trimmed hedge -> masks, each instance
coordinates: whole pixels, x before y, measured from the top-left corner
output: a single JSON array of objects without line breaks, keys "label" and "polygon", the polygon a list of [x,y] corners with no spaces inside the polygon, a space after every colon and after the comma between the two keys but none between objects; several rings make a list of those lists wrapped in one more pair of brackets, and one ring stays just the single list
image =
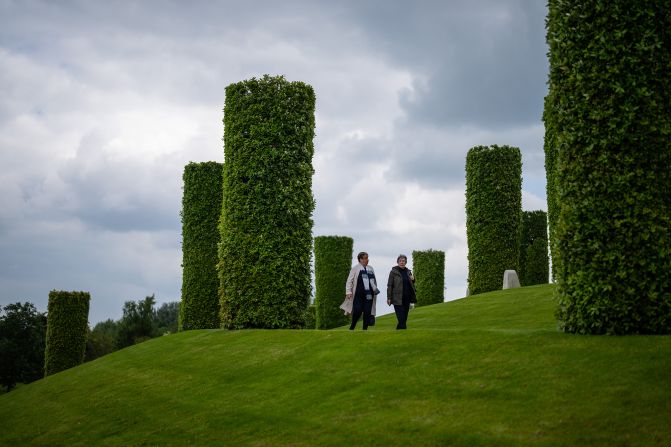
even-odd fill
[{"label": "trimmed hedge", "polygon": [[470,295],[501,289],[504,270],[512,269],[519,272],[520,227],[521,217],[521,173],[522,167],[520,150],[516,147],[492,145],[492,146],[476,146],[468,151],[466,163],[466,214],[469,270],[468,277],[468,289]]},{"label": "trimmed hedge", "polygon": [[345,285],[351,266],[353,251],[353,239],[345,236],[319,236],[314,238],[315,264],[315,284],[316,292],[315,297],[316,329],[329,329],[347,324],[350,320],[339,307],[343,300]]},{"label": "trimmed hedge", "polygon": [[557,223],[555,252],[559,325],[565,332],[598,334],[671,333],[671,111],[671,6],[668,1],[635,2],[628,0],[594,1],[550,0],[547,24],[550,64],[549,98],[546,104],[547,117],[557,152],[556,183],[560,210]]},{"label": "trimmed hedge", "polygon": [[305,322],[303,328],[304,329],[316,329],[316,309],[314,304],[310,304],[306,310],[305,313]]},{"label": "trimmed hedge", "polygon": [[53,290],[49,292],[48,306],[45,357],[45,377],[83,363],[86,346],[86,336],[88,325],[88,319],[90,296],[89,292],[65,291],[59,291]]},{"label": "trimmed hedge", "polygon": [[549,268],[549,263],[547,239],[539,238],[531,243],[525,250],[527,263],[525,271],[527,282],[521,284],[524,286],[542,284],[548,284]]},{"label": "trimmed hedge", "polygon": [[549,260],[547,250],[548,241],[547,232],[547,213],[541,210],[534,211],[523,211],[522,214],[520,247],[520,271],[519,277],[522,286],[548,283],[549,267]]},{"label": "trimmed hedge", "polygon": [[546,183],[547,216],[548,224],[550,253],[552,258],[552,278],[556,278],[557,264],[555,256],[557,240],[555,236],[559,211],[559,206],[557,196],[556,173],[557,153],[558,151],[554,126],[556,121],[555,110],[555,92],[551,91],[546,97],[543,115],[543,120],[545,124],[544,149],[545,155]]},{"label": "trimmed hedge", "polygon": [[445,275],[445,252],[436,250],[428,250],[426,251],[412,251],[413,269],[413,273],[415,280],[417,306],[429,305],[444,302]]},{"label": "trimmed hedge", "polygon": [[183,276],[179,323],[179,330],[220,328],[219,315],[219,297],[218,293],[219,283],[217,273],[218,245],[220,238],[218,225],[221,214],[222,198],[222,163],[212,162],[186,164],[183,174],[182,227]]},{"label": "trimmed hedge", "polygon": [[224,165],[220,260],[219,264],[221,319],[222,326],[228,328],[299,328],[305,324],[305,313],[311,294],[312,213],[315,206],[312,191],[315,93],[309,85],[266,75],[261,79],[251,79],[227,86],[224,114]]}]

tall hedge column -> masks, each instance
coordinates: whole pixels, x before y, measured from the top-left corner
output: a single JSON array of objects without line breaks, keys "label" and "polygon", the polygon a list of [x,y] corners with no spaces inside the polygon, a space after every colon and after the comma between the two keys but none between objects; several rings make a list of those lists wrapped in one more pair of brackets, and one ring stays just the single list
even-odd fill
[{"label": "tall hedge column", "polygon": [[425,251],[412,251],[413,269],[413,274],[416,280],[416,290],[417,306],[429,305],[432,304],[444,302],[444,294],[445,280],[444,276],[445,266],[445,254],[443,251],[431,250]]},{"label": "tall hedge column", "polygon": [[314,207],[312,191],[315,94],[311,86],[300,82],[289,82],[282,77],[266,76],[261,79],[252,79],[229,85],[226,89],[224,116],[224,190],[221,225],[220,301],[222,326],[229,328],[297,328],[303,325],[311,293],[312,214]]},{"label": "tall hedge column", "polygon": [[222,194],[222,164],[215,162],[206,162],[202,163],[190,163],[185,167],[183,177],[184,188],[182,206],[182,228],[183,274],[179,324],[180,330],[216,328],[220,327],[219,316],[219,298],[218,293],[219,283],[217,274],[218,246],[220,237],[218,225],[221,214]]},{"label": "tall hedge column", "polygon": [[549,275],[548,239],[547,232],[547,213],[541,210],[522,212],[520,252],[520,270],[519,278],[522,286],[548,283]]},{"label": "tall hedge column", "polygon": [[349,274],[353,252],[353,239],[345,236],[319,236],[314,238],[315,266],[315,282],[316,292],[315,297],[316,329],[329,329],[347,324],[349,319],[339,307],[343,300],[345,283]]},{"label": "tall hedge column", "polygon": [[466,205],[468,256],[469,265],[468,284],[470,295],[501,289],[504,270],[512,269],[519,272],[519,258],[521,207],[521,154],[518,148],[507,146],[476,146],[467,153],[466,168]]},{"label": "tall hedge column", "polygon": [[45,355],[45,375],[50,375],[81,364],[84,359],[86,344],[86,336],[90,299],[90,294],[86,292],[54,291],[49,292]]},{"label": "tall hedge column", "polygon": [[546,125],[551,130],[557,156],[555,172],[559,208],[553,260],[557,265],[558,318],[563,331],[594,334],[671,333],[671,75],[671,18],[668,0],[633,1],[627,0],[594,1],[550,0],[547,24],[550,64],[549,94],[546,103]]}]

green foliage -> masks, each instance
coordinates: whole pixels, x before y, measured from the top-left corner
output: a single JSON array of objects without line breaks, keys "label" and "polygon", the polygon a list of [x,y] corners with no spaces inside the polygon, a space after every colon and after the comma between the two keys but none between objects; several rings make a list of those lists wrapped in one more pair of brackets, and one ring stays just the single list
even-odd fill
[{"label": "green foliage", "polygon": [[319,236],[314,238],[315,262],[315,284],[316,292],[315,299],[316,329],[329,329],[347,324],[349,319],[339,307],[344,298],[345,285],[351,266],[353,251],[353,239],[345,236]]},{"label": "green foliage", "polygon": [[556,94],[553,90],[546,97],[543,118],[545,125],[544,147],[545,157],[546,181],[547,216],[549,232],[549,241],[550,251],[552,258],[552,278],[556,278],[557,262],[554,255],[557,241],[555,236],[559,211],[559,205],[557,201],[556,167],[557,153],[558,150],[556,141],[555,122],[557,119],[553,105],[556,102],[554,98]]},{"label": "green foliage", "polygon": [[413,273],[415,280],[417,306],[429,305],[432,304],[444,302],[444,293],[445,281],[444,277],[445,265],[445,252],[436,250],[429,250],[425,251],[412,251]]},{"label": "green foliage", "polygon": [[132,301],[128,301],[124,303],[122,319],[118,322],[118,329],[117,346],[119,349],[142,342],[159,335],[153,316],[154,312],[153,307],[155,303],[154,295],[147,297],[143,300],[136,302]]},{"label": "green foliage", "polygon": [[218,267],[220,284],[221,324],[227,328],[298,328],[306,324],[304,315],[311,295],[312,214],[314,207],[312,191],[315,94],[311,86],[300,82],[288,82],[282,77],[266,76],[261,79],[252,79],[229,85],[226,89],[224,116],[224,190],[221,220],[221,247]]},{"label": "green foliage", "polygon": [[218,245],[220,238],[218,224],[221,213],[222,199],[222,164],[216,162],[192,163],[185,166],[183,177],[184,187],[182,206],[182,240],[183,262],[182,301],[180,326],[181,330],[215,328],[220,327],[219,316],[218,279],[216,270]]},{"label": "green foliage", "polygon": [[154,323],[157,329],[157,334],[162,335],[168,333],[175,333],[178,329],[178,320],[181,306],[180,302],[168,302],[162,304],[159,308],[153,311],[153,317]]},{"label": "green foliage", "polygon": [[303,327],[305,329],[316,329],[316,308],[314,304],[310,304],[306,310],[305,315],[305,323]]},{"label": "green foliage", "polygon": [[180,302],[171,302],[163,303],[158,309],[154,309],[155,300],[153,295],[137,302],[129,301],[123,305],[123,317],[118,322],[110,319],[97,323],[93,329],[88,331],[85,358],[86,362],[105,355],[120,349],[158,336],[178,332],[178,318],[180,306]]},{"label": "green foliage", "polygon": [[523,286],[535,285],[548,283],[549,269],[549,263],[547,239],[540,238],[533,241],[526,249],[526,258],[527,262],[525,274],[527,278],[528,283],[522,283]]},{"label": "green foliage", "polygon": [[119,324],[111,319],[110,319],[97,323],[92,330],[87,330],[87,336],[85,356],[85,361],[90,361],[108,354],[117,350],[117,343],[119,328]]},{"label": "green foliage", "polygon": [[523,211],[522,214],[520,247],[520,265],[519,278],[522,286],[526,286],[540,284],[544,284],[548,282],[549,269],[549,260],[547,250],[548,241],[547,232],[547,213],[541,210],[534,211]]},{"label": "green foliage", "polygon": [[45,359],[44,369],[47,376],[81,364],[84,359],[86,344],[86,336],[88,325],[88,316],[90,300],[89,292],[71,291],[60,291],[52,290],[49,294],[47,320]]},{"label": "green foliage", "polygon": [[546,124],[550,130],[548,138],[556,152],[556,202],[560,205],[553,248],[559,306],[557,311],[560,327],[567,332],[599,334],[671,333],[671,111],[671,5],[668,0],[640,2],[625,0],[600,1],[550,0],[547,22],[550,66],[549,94],[546,103]]},{"label": "green foliage", "polygon": [[519,148],[493,145],[491,146],[477,146],[468,151],[466,163],[466,209],[469,269],[468,276],[468,286],[470,295],[501,289],[504,270],[512,269],[519,272],[519,251],[520,243],[522,163]]},{"label": "green foliage", "polygon": [[0,316],[0,384],[9,392],[17,383],[28,383],[43,377],[44,356],[46,329],[46,315],[37,311],[34,305],[28,302],[22,303],[17,303],[5,305]]}]

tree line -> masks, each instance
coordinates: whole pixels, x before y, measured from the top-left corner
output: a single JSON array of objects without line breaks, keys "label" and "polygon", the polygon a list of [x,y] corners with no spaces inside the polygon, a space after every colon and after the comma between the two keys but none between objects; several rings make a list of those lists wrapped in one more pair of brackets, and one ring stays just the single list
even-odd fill
[{"label": "tree line", "polygon": [[[7,304],[0,308],[0,385],[8,392],[19,383],[30,383],[44,376],[45,350],[47,323],[47,313],[38,311],[35,305],[30,302]],[[161,335],[177,332],[179,309],[179,302],[167,302],[156,308],[155,296],[151,295],[142,300],[125,302],[123,306],[123,316],[118,320],[108,319],[87,328],[86,347],[84,360],[89,361],[131,345],[136,344]]]}]

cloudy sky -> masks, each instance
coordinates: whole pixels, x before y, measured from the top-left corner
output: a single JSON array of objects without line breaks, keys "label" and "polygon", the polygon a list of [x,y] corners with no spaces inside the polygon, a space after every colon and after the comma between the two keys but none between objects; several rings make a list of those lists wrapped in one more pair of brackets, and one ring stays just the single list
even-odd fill
[{"label": "cloudy sky", "polygon": [[121,316],[122,302],[155,294],[158,303],[179,300],[181,283],[181,175],[188,161],[223,161],[223,109],[227,84],[267,73],[312,84],[317,94],[314,168],[315,235],[349,235],[355,239],[354,251],[366,250],[383,282],[398,254],[431,248],[446,251],[446,300],[462,297],[466,292],[467,258],[464,205],[466,152],[475,145],[506,144],[520,147],[523,155],[523,209],[546,209],[541,117],[547,74],[543,0],[328,1],[58,1],[0,0],[0,305],[29,300],[45,311],[50,289],[91,291],[90,323]]}]

